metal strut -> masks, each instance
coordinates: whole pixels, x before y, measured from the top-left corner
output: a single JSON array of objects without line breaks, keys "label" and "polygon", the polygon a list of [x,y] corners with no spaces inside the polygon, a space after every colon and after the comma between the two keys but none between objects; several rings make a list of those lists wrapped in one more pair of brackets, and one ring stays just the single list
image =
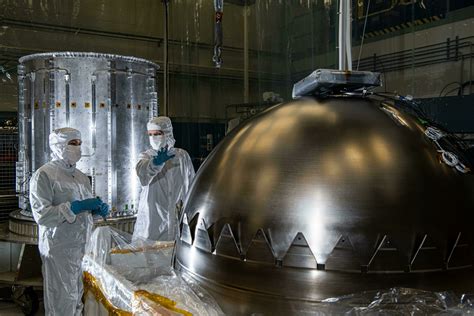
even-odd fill
[{"label": "metal strut", "polygon": [[338,38],[339,52],[339,70],[352,71],[352,60],[351,47],[352,49],[351,40],[351,1],[347,0],[340,0],[339,15],[339,34]]}]

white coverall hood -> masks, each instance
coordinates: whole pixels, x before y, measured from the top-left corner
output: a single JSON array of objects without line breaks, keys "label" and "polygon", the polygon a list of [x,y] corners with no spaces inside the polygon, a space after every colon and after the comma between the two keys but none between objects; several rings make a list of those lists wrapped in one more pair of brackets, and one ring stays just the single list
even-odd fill
[{"label": "white coverall hood", "polygon": [[155,130],[159,130],[163,132],[165,137],[165,145],[167,145],[169,149],[173,148],[176,142],[173,133],[173,129],[171,121],[169,117],[163,116],[158,116],[160,117],[151,118],[147,124],[147,131]]},{"label": "white coverall hood", "polygon": [[77,129],[65,127],[66,128],[60,128],[53,131],[49,136],[49,144],[51,151],[52,160],[62,160],[69,165],[74,165],[77,160],[75,159],[71,160],[71,157],[69,157],[68,142],[74,139],[81,139],[81,133]]}]

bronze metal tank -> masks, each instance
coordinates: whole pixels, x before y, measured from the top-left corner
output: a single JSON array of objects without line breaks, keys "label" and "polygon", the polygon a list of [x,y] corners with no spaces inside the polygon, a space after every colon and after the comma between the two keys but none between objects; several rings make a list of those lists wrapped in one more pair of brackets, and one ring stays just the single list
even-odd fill
[{"label": "bronze metal tank", "polygon": [[362,291],[399,286],[430,290],[451,290],[460,293],[474,291],[473,246],[473,201],[464,175],[442,161],[439,150],[426,134],[426,127],[415,118],[388,104],[362,97],[308,97],[274,106],[236,128],[217,147],[201,168],[185,203],[174,266],[194,279],[214,296],[227,314],[297,314],[314,312],[318,301],[326,298]]}]

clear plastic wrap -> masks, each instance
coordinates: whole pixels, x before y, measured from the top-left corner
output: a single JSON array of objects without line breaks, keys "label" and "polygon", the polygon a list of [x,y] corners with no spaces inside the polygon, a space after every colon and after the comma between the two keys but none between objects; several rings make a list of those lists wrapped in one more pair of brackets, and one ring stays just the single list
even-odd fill
[{"label": "clear plastic wrap", "polygon": [[223,312],[211,296],[194,284],[190,285],[171,269],[171,260],[173,248],[173,242],[158,242],[137,239],[132,242],[132,236],[109,226],[95,228],[88,245],[83,263],[85,285],[86,291],[91,291],[97,301],[101,303],[109,313],[119,315],[213,315],[223,315]]},{"label": "clear plastic wrap", "polygon": [[385,290],[376,290],[347,295],[335,298],[329,298],[321,302],[320,306],[315,307],[319,314],[324,315],[330,314],[345,315],[441,315],[459,315],[474,314],[474,296],[465,294],[460,297],[451,292],[433,292],[416,289],[406,288],[392,288]]}]

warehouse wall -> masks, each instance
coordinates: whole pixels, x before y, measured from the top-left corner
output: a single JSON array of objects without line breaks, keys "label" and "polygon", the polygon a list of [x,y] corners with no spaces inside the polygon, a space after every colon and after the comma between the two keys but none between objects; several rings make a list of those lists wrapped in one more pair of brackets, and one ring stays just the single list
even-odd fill
[{"label": "warehouse wall", "polygon": [[[441,19],[424,23],[416,21],[406,28],[386,34],[365,39],[361,55],[362,65],[366,59],[365,67],[360,70],[366,70],[384,72],[384,89],[404,94],[410,94],[420,98],[431,97],[437,97],[446,85],[453,82],[463,82],[474,80],[473,73],[474,69],[472,65],[474,56],[470,43],[474,43],[474,5],[463,9],[451,12]],[[294,80],[300,79],[316,68],[335,67],[337,63],[334,46],[318,52],[312,43],[301,41],[295,47],[295,55],[300,57],[291,60],[292,74]],[[395,54],[406,51],[405,55],[398,54],[400,59],[397,63],[396,56],[392,58],[392,68],[396,68],[395,64],[406,67],[398,67],[403,69],[385,70],[391,65],[385,65],[379,57],[389,54]],[[352,54],[354,70],[356,66],[360,51],[360,39],[354,33]],[[300,24],[312,25],[318,12],[318,8],[313,8],[313,15],[306,14],[298,19]],[[412,52],[415,56],[415,61],[422,61],[426,62],[446,56],[446,60],[425,66],[410,65]],[[293,37],[303,37],[306,30],[298,27]],[[456,48],[456,36],[462,44]],[[377,55],[375,63],[369,61]],[[451,89],[446,90],[452,94],[457,93]],[[312,50],[317,52],[314,54],[308,52]],[[451,87],[456,89],[456,84]],[[423,57],[418,55],[427,54]]]},{"label": "warehouse wall", "polygon": [[[468,46],[459,49],[459,59],[448,61],[439,64],[396,71],[387,72],[385,76],[389,90],[397,91],[403,94],[411,94],[420,97],[438,97],[442,89],[448,84],[452,82],[463,82],[474,79],[473,75],[474,67],[472,66],[474,49]],[[455,41],[456,37],[463,38],[469,38],[465,40],[474,44],[474,6],[463,10],[454,14],[459,16],[452,17],[453,22],[447,24],[440,22],[428,28],[420,26],[412,32],[395,37],[389,38],[374,42],[367,43],[363,49],[362,58],[369,57],[374,54],[384,54],[395,51],[406,50],[417,48],[440,43],[445,43],[449,38],[451,42],[451,46],[455,46]],[[357,56],[359,49],[359,45],[353,48],[353,56]],[[455,21],[458,17],[461,20]]]},{"label": "warehouse wall", "polygon": [[[3,19],[0,31],[0,62],[5,57],[10,67],[10,71],[14,76],[17,58],[26,54],[49,51],[93,51],[136,56],[152,60],[162,65],[163,59],[163,9],[161,1],[149,0],[130,1],[126,0],[75,0],[69,1],[51,0],[39,1],[25,0],[21,1],[1,0],[0,5],[0,15]],[[225,5],[224,30],[223,68],[216,70],[212,62],[214,29],[214,10],[212,1],[170,1],[170,45],[169,49],[170,71],[170,115],[198,119],[223,119],[225,106],[231,103],[240,103],[244,102],[243,87],[243,21],[244,7],[230,4]],[[283,90],[286,69],[280,67],[286,57],[280,53],[282,44],[277,16],[282,12],[271,6],[257,12],[257,5],[248,8],[249,60],[249,101],[260,100],[263,90]],[[17,95],[15,79],[0,83],[0,111],[15,110]],[[162,77],[159,77],[159,89],[162,93]]]},{"label": "warehouse wall", "polygon": [[[244,102],[244,12],[248,17],[249,69],[249,102],[261,101],[264,91],[274,91],[289,99],[292,83],[316,68],[333,66],[336,62],[335,46],[337,18],[336,1],[301,1],[259,0],[247,8],[225,2],[224,13],[224,31],[223,68],[216,70],[212,62],[214,22],[213,0],[188,1],[184,0],[172,0],[170,6],[170,116],[184,120],[196,121],[224,119],[226,105]],[[113,53],[147,58],[161,64],[163,60],[163,9],[161,1],[151,0],[0,0],[0,65],[5,65],[14,76],[17,58],[30,53],[49,51],[91,51]],[[438,43],[443,43],[449,38],[474,36],[474,6],[450,13],[449,17],[424,25],[420,25],[384,36],[367,39],[361,55],[362,59]],[[447,83],[469,79],[470,73],[467,47],[460,52],[466,58],[424,67],[414,67],[385,73],[385,84],[388,89],[421,97],[435,96]],[[17,104],[16,77],[10,80],[0,73],[0,111],[15,111]],[[358,41],[356,37],[354,41],[353,56],[356,60],[359,52]],[[159,90],[162,97],[163,84],[160,72]],[[375,70],[383,71],[379,64]]]}]

